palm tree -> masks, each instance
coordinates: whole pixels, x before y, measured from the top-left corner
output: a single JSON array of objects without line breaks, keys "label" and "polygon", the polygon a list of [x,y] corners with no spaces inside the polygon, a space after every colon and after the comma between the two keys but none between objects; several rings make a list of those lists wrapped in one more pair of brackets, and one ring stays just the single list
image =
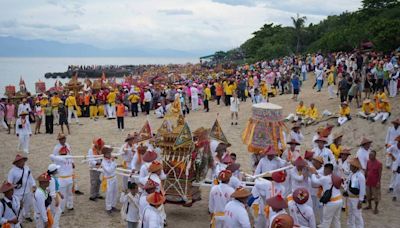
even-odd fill
[{"label": "palm tree", "polygon": [[301,34],[303,30],[305,22],[307,19],[307,17],[306,16],[300,17],[299,13],[297,13],[297,18],[291,17],[295,30],[297,41],[296,49],[296,53],[299,53],[300,47],[301,38]]}]

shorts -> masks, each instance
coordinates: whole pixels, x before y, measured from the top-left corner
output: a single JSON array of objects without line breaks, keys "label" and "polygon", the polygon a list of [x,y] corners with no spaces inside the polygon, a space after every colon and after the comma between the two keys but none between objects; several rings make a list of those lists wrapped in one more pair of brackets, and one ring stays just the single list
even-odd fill
[{"label": "shorts", "polygon": [[67,118],[60,118],[59,121],[59,125],[64,125],[62,124],[67,125],[68,125],[68,121]]},{"label": "shorts", "polygon": [[381,197],[381,193],[380,188],[376,187],[374,187],[366,186],[366,195],[368,200],[380,201]]},{"label": "shorts", "polygon": [[299,93],[299,89],[294,89],[293,93],[296,95],[300,94]]}]

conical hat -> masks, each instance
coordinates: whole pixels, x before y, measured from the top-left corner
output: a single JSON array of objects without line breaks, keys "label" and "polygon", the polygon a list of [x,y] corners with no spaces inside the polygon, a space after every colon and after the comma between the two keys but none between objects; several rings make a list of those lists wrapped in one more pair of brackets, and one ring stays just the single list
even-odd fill
[{"label": "conical hat", "polygon": [[372,143],[372,140],[366,139],[368,138],[363,138],[361,142],[360,141],[360,146],[361,146],[368,143]]},{"label": "conical hat", "polygon": [[227,139],[224,133],[223,132],[221,127],[217,119],[216,119],[210,131],[210,135],[209,133],[210,138],[214,139],[223,143],[227,145],[231,145],[230,144]]},{"label": "conical hat", "polygon": [[25,161],[29,159],[25,156],[20,154],[17,154],[12,164],[14,164],[19,161],[21,160],[25,160]]},{"label": "conical hat", "polygon": [[146,162],[151,162],[155,160],[156,158],[157,160],[157,153],[153,151],[146,151],[142,158],[143,161]]},{"label": "conical hat", "polygon": [[6,181],[5,181],[0,188],[0,193],[4,193],[10,191],[10,190],[14,189],[15,186],[13,184]]},{"label": "conical hat", "polygon": [[300,156],[294,161],[294,165],[297,167],[306,167],[308,165],[306,161]]},{"label": "conical hat", "polygon": [[166,199],[164,195],[158,192],[156,192],[149,194],[146,198],[147,202],[152,205],[157,206],[158,206],[164,203]]},{"label": "conical hat", "polygon": [[359,169],[363,168],[362,167],[360,162],[358,158],[357,157],[352,159],[349,161],[349,164]]},{"label": "conical hat", "polygon": [[400,125],[400,118],[398,118],[392,121],[390,122],[393,124],[395,124]]},{"label": "conical hat", "polygon": [[241,187],[239,187],[232,193],[231,197],[234,198],[238,199],[245,198],[249,197],[251,194],[251,192],[245,188]]},{"label": "conical hat", "polygon": [[158,171],[162,169],[163,167],[161,163],[157,161],[153,161],[149,167],[148,169],[149,173],[153,173]]}]

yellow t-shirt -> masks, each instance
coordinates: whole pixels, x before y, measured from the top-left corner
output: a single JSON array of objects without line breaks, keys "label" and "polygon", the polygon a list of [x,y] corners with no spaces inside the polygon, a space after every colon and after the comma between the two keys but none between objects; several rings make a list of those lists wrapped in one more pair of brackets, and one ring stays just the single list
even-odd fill
[{"label": "yellow t-shirt", "polygon": [[138,103],[140,99],[140,97],[139,96],[135,94],[131,94],[128,98],[128,100],[132,103]]},{"label": "yellow t-shirt", "polygon": [[340,145],[337,147],[333,142],[330,146],[330,150],[331,150],[336,159],[337,160],[339,156],[341,151],[342,151],[342,146]]},{"label": "yellow t-shirt", "polygon": [[319,115],[318,112],[317,108],[316,107],[312,108],[310,107],[307,111],[307,117],[314,119],[317,119]]},{"label": "yellow t-shirt", "polygon": [[344,116],[350,115],[350,108],[348,107],[342,108],[344,107],[340,107],[339,114],[339,115],[343,117]]},{"label": "yellow t-shirt", "polygon": [[261,93],[264,98],[267,96],[268,89],[265,83],[264,82],[261,86]]},{"label": "yellow t-shirt", "polygon": [[70,96],[66,99],[65,104],[67,107],[73,107],[77,106],[76,99],[74,96]]},{"label": "yellow t-shirt", "polygon": [[112,105],[115,105],[116,98],[117,94],[114,92],[110,92],[107,96],[107,102]]},{"label": "yellow t-shirt", "polygon": [[305,106],[303,104],[302,106],[298,105],[296,109],[296,114],[301,116],[305,116],[307,112],[307,110]]},{"label": "yellow t-shirt", "polygon": [[330,72],[328,76],[328,80],[327,78],[328,82],[328,85],[333,85],[334,83],[334,77],[333,72]]},{"label": "yellow t-shirt", "polygon": [[234,87],[234,85],[232,84],[230,85],[228,85],[225,92],[227,96],[228,95],[233,95]]},{"label": "yellow t-shirt", "polygon": [[46,107],[49,102],[49,100],[47,99],[44,99],[40,100],[40,105],[42,108]]},{"label": "yellow t-shirt", "polygon": [[254,85],[254,81],[253,77],[250,77],[248,80],[249,87],[253,87]]},{"label": "yellow t-shirt", "polygon": [[366,104],[363,104],[362,107],[362,112],[366,113],[370,113],[374,112],[374,104],[370,103]]},{"label": "yellow t-shirt", "polygon": [[380,112],[391,112],[391,107],[389,103],[382,103],[378,106],[380,107],[378,108]]},{"label": "yellow t-shirt", "polygon": [[204,99],[206,100],[210,100],[211,98],[211,92],[210,88],[206,87],[204,90],[204,96],[205,94]]},{"label": "yellow t-shirt", "polygon": [[58,108],[59,104],[62,103],[61,99],[59,97],[53,96],[50,100],[51,106],[54,108]]}]

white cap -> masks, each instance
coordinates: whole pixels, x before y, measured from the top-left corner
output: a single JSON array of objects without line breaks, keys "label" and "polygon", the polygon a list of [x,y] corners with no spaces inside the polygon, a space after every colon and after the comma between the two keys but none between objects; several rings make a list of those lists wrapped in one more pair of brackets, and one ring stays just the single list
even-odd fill
[{"label": "white cap", "polygon": [[59,169],[61,167],[58,165],[54,164],[50,164],[48,167],[48,171],[50,172],[54,172],[54,171]]}]

